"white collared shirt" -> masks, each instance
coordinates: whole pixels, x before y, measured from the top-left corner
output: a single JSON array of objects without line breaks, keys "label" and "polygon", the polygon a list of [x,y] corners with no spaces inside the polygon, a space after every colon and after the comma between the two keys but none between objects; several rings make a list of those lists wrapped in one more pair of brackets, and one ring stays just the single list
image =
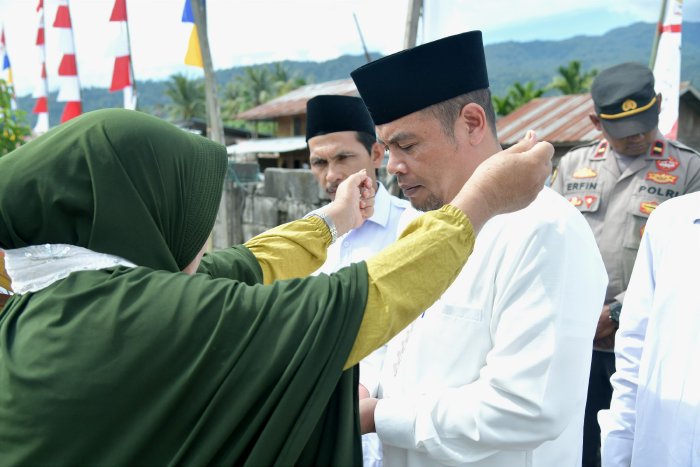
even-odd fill
[{"label": "white collared shirt", "polygon": [[405,226],[407,218],[411,219],[421,213],[411,207],[409,202],[390,195],[380,182],[377,188],[373,216],[368,219],[358,228],[352,230],[338,239],[335,243],[328,248],[326,261],[316,273],[331,273],[350,264],[368,259],[395,241],[400,234],[399,225]]},{"label": "white collared shirt", "polygon": [[470,258],[452,285],[433,306],[389,343],[381,376],[374,422],[384,448],[384,467],[434,467],[438,466],[503,467],[580,467],[584,410],[591,355],[590,346],[606,290],[607,276],[593,235],[583,216],[563,198],[546,187],[531,205],[520,211],[494,217],[482,227]]},{"label": "white collared shirt", "polygon": [[700,466],[700,302],[698,294],[700,255],[700,192],[671,199],[660,205],[651,215],[646,226],[622,310],[615,348],[617,372],[610,378],[614,391],[610,410],[600,412],[603,466],[668,467],[683,467]]}]

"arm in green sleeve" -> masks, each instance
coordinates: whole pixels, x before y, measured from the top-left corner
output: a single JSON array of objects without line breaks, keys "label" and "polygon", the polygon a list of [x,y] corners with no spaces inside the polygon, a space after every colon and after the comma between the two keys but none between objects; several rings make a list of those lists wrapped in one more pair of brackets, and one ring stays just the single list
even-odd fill
[{"label": "arm in green sleeve", "polygon": [[311,217],[284,224],[263,233],[249,240],[245,245],[255,256],[263,272],[264,284],[269,284],[277,280],[301,277],[307,276],[319,268],[326,260],[326,251],[331,241],[331,235],[324,221],[317,217]]},{"label": "arm in green sleeve", "polygon": [[439,210],[426,213],[409,224],[402,234],[399,240],[367,261],[369,288],[366,308],[359,332],[345,368],[351,367],[395,335],[409,324],[440,297],[458,275],[474,247],[475,235],[472,225],[462,211],[448,204]]}]

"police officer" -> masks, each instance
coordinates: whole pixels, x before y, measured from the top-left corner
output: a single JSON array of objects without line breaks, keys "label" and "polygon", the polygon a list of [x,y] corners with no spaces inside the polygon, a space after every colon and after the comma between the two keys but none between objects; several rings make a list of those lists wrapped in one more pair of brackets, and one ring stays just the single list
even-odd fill
[{"label": "police officer", "polygon": [[604,139],[574,149],[564,156],[552,177],[552,187],[578,208],[591,226],[602,255],[609,278],[605,304],[601,313],[594,341],[584,428],[583,466],[599,466],[600,431],[596,417],[599,410],[609,408],[612,392],[609,379],[615,369],[613,348],[620,312],[645,224],[650,213],[665,200],[687,193],[700,191],[700,154],[678,142],[665,139],[658,129],[661,95],[655,92],[653,74],[647,67],[636,63],[623,63],[604,70],[594,80],[591,90],[595,111],[590,118],[596,128],[602,132]]}]

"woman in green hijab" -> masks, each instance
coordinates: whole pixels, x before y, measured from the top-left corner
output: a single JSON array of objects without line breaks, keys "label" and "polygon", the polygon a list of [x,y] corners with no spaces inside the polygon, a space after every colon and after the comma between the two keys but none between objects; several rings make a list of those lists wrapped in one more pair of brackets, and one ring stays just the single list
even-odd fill
[{"label": "woman in green hijab", "polygon": [[[355,363],[394,335],[443,293],[470,254],[477,230],[491,215],[523,207],[533,199],[547,176],[551,147],[541,144],[529,151],[499,158],[479,169],[453,203],[410,224],[400,242],[368,262],[357,263],[334,274],[303,278],[323,263],[332,234],[322,217],[314,216],[283,225],[238,246],[203,256],[199,255],[214,224],[227,166],[224,147],[141,113],[114,109],[92,112],[68,122],[0,159],[0,242],[7,272],[1,286],[15,291],[0,313],[0,457],[3,465],[361,465]],[[325,210],[341,234],[358,224],[370,209],[360,197],[367,179],[359,173],[347,181],[343,194]],[[493,183],[512,187],[506,197]],[[530,150],[535,141],[527,141],[517,149]],[[431,270],[430,278],[410,271]]]}]

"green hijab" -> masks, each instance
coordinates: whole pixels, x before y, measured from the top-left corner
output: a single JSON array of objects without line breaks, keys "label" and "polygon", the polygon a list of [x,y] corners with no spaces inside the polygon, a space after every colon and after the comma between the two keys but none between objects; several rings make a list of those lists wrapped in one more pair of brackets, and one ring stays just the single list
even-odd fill
[{"label": "green hijab", "polygon": [[262,271],[254,255],[242,245],[207,255],[197,275],[174,273],[192,261],[213,226],[226,166],[225,148],[141,113],[106,109],[77,118],[0,159],[0,247],[14,248],[43,243],[67,243],[122,257],[140,266],[76,272],[40,291],[13,296],[0,314],[0,459],[9,465],[314,465],[361,466],[356,370],[342,371],[360,326],[368,292],[366,264],[359,262],[332,275],[262,284]]},{"label": "green hijab", "polygon": [[47,243],[64,243],[122,257],[138,265],[160,270],[180,271],[194,259],[212,230],[221,196],[226,166],[226,152],[224,147],[209,140],[179,129],[161,119],[138,112],[119,109],[107,109],[87,113],[58,127],[0,159],[0,247],[9,249]]}]

